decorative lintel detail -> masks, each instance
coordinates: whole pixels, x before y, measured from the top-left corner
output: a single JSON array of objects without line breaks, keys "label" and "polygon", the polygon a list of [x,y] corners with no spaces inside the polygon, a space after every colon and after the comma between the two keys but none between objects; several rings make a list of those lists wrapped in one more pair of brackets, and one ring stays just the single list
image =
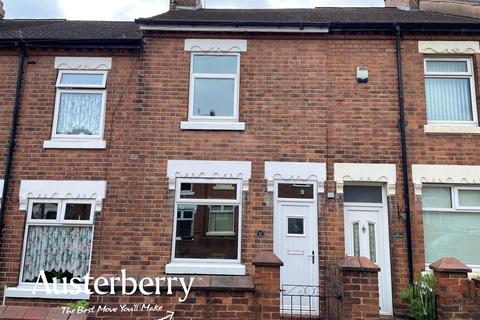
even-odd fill
[{"label": "decorative lintel detail", "polygon": [[419,49],[419,53],[428,54],[473,54],[480,53],[480,42],[476,41],[419,41],[418,44]]},{"label": "decorative lintel detail", "polygon": [[480,166],[456,165],[412,165],[412,178],[414,186],[415,195],[420,196],[422,195],[422,190],[423,184],[480,184]]},{"label": "decorative lintel detail", "polygon": [[235,40],[215,39],[185,39],[185,51],[198,52],[247,52],[247,41],[234,39]]},{"label": "decorative lintel detail", "polygon": [[249,181],[251,177],[251,161],[219,161],[185,160],[168,160],[167,173],[169,181],[169,190],[175,190],[176,182],[176,178],[206,178],[229,179],[241,179],[242,181],[243,191],[248,191],[249,187]]},{"label": "decorative lintel detail", "polygon": [[73,200],[84,199],[95,200],[95,211],[99,213],[102,209],[103,199],[105,199],[106,191],[106,181],[74,181],[40,180],[22,180],[21,182],[19,198],[20,206],[20,211],[28,211],[28,199],[41,199],[45,200],[50,199],[69,199]]},{"label": "decorative lintel detail", "polygon": [[343,194],[343,189],[346,182],[361,182],[382,183],[386,183],[387,187],[387,193],[390,197],[396,194],[396,164],[376,164],[354,163],[334,163],[334,180],[336,183],[336,190],[337,194]]},{"label": "decorative lintel detail", "polygon": [[304,182],[310,182],[315,181],[317,184],[317,193],[323,193],[326,179],[326,163],[298,162],[265,162],[265,178],[267,181],[267,189],[270,193],[274,191],[274,185],[275,181],[282,180]]},{"label": "decorative lintel detail", "polygon": [[100,57],[55,57],[55,68],[63,70],[110,70],[112,66],[112,58]]}]

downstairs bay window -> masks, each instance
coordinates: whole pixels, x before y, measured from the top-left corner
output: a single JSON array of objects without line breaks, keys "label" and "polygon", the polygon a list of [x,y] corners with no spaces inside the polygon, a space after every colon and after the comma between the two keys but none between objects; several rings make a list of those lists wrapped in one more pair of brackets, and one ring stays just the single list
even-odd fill
[{"label": "downstairs bay window", "polygon": [[235,179],[176,179],[175,213],[172,258],[172,262],[167,267],[167,273],[212,274],[218,274],[241,275],[245,273],[245,268],[240,263],[240,234],[242,203],[242,181]]},{"label": "downstairs bay window", "polygon": [[480,271],[480,252],[477,247],[478,240],[480,239],[480,187],[449,186],[445,185],[425,185],[422,190],[423,208],[424,237],[425,245],[425,262],[428,264],[432,263],[443,257],[454,257],[469,265],[476,272]]}]

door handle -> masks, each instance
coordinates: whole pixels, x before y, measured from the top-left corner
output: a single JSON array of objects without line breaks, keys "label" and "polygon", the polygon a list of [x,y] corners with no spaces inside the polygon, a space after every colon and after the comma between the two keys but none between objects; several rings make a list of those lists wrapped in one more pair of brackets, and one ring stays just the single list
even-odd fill
[{"label": "door handle", "polygon": [[312,258],[312,264],[315,264],[315,250],[314,252],[313,250],[311,255],[307,255],[307,256]]}]

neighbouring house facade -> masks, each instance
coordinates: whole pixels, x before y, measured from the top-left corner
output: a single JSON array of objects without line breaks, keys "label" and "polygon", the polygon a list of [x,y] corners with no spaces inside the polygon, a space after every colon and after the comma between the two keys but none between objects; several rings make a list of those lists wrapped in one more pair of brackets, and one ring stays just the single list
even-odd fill
[{"label": "neighbouring house facade", "polygon": [[[307,287],[313,300],[279,299],[283,309],[304,310],[324,318],[328,308],[326,273],[330,265],[348,256],[365,256],[381,268],[378,277],[380,315],[406,315],[406,306],[399,296],[409,282],[434,261],[452,255],[480,273],[480,256],[474,245],[480,238],[480,150],[477,96],[479,91],[480,19],[415,10],[409,0],[402,4],[411,10],[392,8],[337,8],[254,10],[202,9],[200,1],[172,1],[170,12],[134,22],[87,22],[56,20],[0,20],[0,88],[2,156],[11,167],[4,170],[3,229],[0,256],[0,281],[7,305],[52,306],[79,299],[89,299],[94,303],[167,303],[180,319],[258,318],[258,310],[248,307],[254,302],[259,253],[274,252],[283,262],[279,276],[283,293]],[[196,276],[201,280],[191,298],[181,305],[166,297],[146,297],[138,293],[127,297],[74,294],[49,294],[31,290],[43,269],[47,279],[117,274],[122,269],[139,276]],[[152,315],[131,313],[129,319],[143,319]]]}]

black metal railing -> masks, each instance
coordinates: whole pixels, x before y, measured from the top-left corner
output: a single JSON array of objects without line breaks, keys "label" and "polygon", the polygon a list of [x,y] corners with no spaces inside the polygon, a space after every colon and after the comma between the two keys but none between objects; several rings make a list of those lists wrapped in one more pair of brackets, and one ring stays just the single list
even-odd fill
[{"label": "black metal railing", "polygon": [[318,286],[294,285],[282,285],[281,294],[281,319],[319,319],[320,309],[320,290]]}]

